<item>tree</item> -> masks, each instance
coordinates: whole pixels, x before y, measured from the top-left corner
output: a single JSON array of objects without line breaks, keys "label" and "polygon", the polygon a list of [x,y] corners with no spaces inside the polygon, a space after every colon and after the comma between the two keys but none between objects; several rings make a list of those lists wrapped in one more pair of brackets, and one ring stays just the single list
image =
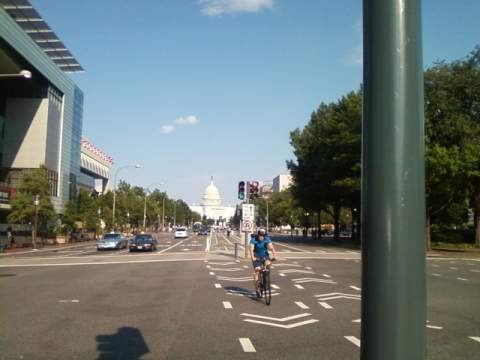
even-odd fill
[{"label": "tree", "polygon": [[426,147],[428,208],[431,213],[433,208],[438,211],[461,207],[467,197],[474,211],[475,233],[475,242],[480,247],[480,47],[478,47],[466,58],[447,63],[439,62],[425,72],[426,112]]},{"label": "tree", "polygon": [[[45,232],[48,224],[56,219],[56,214],[51,199],[51,184],[48,178],[48,170],[43,164],[40,168],[27,171],[24,176],[18,188],[17,194],[11,203],[12,210],[8,217],[8,221],[12,223],[34,223],[35,210],[34,199],[37,194],[39,196],[38,215],[38,220],[39,228]],[[33,234],[34,229],[32,229],[32,238]]]},{"label": "tree", "polygon": [[92,197],[91,193],[84,189],[80,189],[76,198],[67,203],[63,216],[63,222],[67,227],[71,229],[75,228],[75,222],[81,222],[84,229],[92,230],[96,231],[99,223],[98,215],[97,211],[99,202],[97,198]]}]

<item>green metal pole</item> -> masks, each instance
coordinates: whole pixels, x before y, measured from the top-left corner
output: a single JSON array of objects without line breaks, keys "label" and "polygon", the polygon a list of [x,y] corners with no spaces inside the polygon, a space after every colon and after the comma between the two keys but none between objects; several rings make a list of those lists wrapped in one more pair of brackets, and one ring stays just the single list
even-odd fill
[{"label": "green metal pole", "polygon": [[421,0],[364,0],[364,91],[362,185],[362,258],[362,321],[361,360],[419,360],[425,358],[426,297],[425,284],[425,218],[423,80],[421,32]]}]

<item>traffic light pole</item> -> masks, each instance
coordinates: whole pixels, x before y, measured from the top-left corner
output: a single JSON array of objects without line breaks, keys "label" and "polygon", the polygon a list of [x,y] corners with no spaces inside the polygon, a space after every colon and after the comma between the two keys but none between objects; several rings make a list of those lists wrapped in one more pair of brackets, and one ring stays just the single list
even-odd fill
[{"label": "traffic light pole", "polygon": [[425,358],[426,293],[425,286],[425,216],[423,84],[421,33],[421,0],[364,0],[364,71],[362,189],[362,312],[361,360],[419,360]]},{"label": "traffic light pole", "polygon": [[[245,249],[245,258],[248,259],[248,250],[250,233],[246,231],[245,232],[245,237],[244,241]],[[246,187],[246,203],[249,204],[250,196],[250,182],[247,182]]]}]

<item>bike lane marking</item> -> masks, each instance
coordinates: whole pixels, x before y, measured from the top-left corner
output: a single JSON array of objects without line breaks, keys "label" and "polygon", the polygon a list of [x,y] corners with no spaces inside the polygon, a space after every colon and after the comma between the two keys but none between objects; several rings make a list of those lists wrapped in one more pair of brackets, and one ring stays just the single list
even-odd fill
[{"label": "bike lane marking", "polygon": [[241,345],[244,352],[256,352],[256,350],[251,341],[249,338],[239,338],[239,341]]},{"label": "bike lane marking", "polygon": [[361,345],[360,341],[357,337],[353,336],[344,336],[344,338],[351,342],[358,347],[362,346]]},{"label": "bike lane marking", "polygon": [[223,305],[225,309],[233,309],[233,306],[232,306],[231,302],[227,301],[223,301]]},{"label": "bike lane marking", "polygon": [[298,301],[294,301],[296,302],[294,303],[302,309],[309,309],[309,307],[302,302]]}]

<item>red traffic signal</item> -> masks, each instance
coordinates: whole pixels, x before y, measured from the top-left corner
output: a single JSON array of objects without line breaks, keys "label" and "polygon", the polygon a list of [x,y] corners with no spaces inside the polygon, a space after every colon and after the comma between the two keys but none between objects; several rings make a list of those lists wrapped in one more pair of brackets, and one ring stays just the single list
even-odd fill
[{"label": "red traffic signal", "polygon": [[259,192],[259,182],[257,181],[251,181],[250,183],[249,181],[250,189],[249,187],[249,192],[250,198],[253,198],[258,196]]}]

